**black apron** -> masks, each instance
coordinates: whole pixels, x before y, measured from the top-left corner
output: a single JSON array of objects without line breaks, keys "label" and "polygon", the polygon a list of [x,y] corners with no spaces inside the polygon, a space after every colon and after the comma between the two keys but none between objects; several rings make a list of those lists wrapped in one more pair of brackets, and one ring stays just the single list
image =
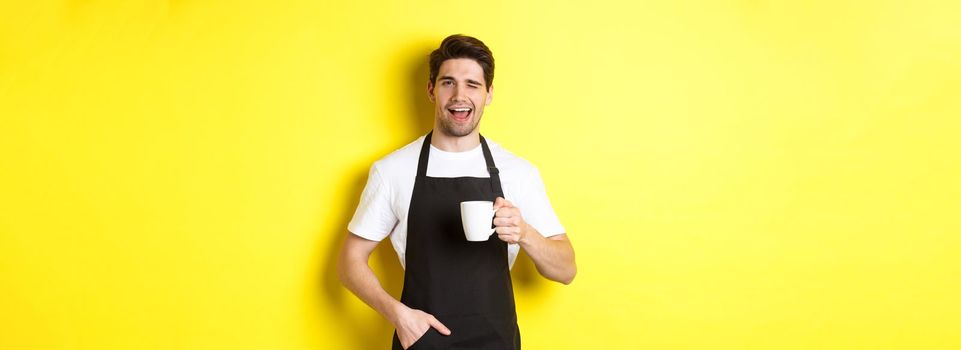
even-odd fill
[{"label": "black apron", "polygon": [[[408,349],[520,349],[520,336],[517,324],[514,300],[508,260],[507,244],[494,235],[484,242],[471,242],[466,240],[460,217],[460,201],[490,201],[503,196],[498,172],[485,139],[479,136],[490,178],[463,177],[455,178],[432,178],[426,176],[432,132],[426,135],[420,154],[415,182],[409,208],[406,253],[406,265],[401,302],[408,306],[431,314],[451,330],[452,334],[445,336],[432,327]],[[392,349],[402,349],[395,330]]]}]

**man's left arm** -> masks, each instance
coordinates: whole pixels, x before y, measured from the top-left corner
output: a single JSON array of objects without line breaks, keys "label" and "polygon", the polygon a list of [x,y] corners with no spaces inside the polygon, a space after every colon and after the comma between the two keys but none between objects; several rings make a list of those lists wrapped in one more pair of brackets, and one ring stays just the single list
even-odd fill
[{"label": "man's left arm", "polygon": [[576,274],[576,267],[573,248],[566,234],[561,234],[545,237],[533,227],[524,220],[519,209],[506,199],[498,197],[494,203],[495,217],[493,222],[499,239],[506,242],[519,244],[533,261],[539,273],[548,279],[565,284],[571,284]]}]

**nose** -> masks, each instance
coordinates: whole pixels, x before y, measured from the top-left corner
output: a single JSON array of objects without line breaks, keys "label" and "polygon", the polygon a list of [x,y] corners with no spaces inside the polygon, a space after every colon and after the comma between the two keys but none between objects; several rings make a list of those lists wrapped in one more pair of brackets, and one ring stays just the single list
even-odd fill
[{"label": "nose", "polygon": [[463,90],[464,91],[459,84],[454,84],[452,98],[455,101],[466,101],[466,97],[462,95]]}]

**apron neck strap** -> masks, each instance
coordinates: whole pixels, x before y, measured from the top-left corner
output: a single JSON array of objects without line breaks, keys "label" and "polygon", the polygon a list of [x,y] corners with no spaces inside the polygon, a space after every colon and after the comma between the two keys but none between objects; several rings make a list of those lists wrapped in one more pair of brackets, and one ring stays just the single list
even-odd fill
[{"label": "apron neck strap", "polygon": [[504,197],[504,195],[501,186],[501,182],[499,178],[499,171],[496,167],[490,150],[485,138],[480,134],[480,140],[485,160],[488,170],[490,178],[491,183],[491,187],[496,197]]},{"label": "apron neck strap", "polygon": [[433,130],[425,136],[419,158],[417,172],[417,177],[418,179],[426,177],[426,172],[428,163],[429,153]]},{"label": "apron neck strap", "polygon": [[[485,138],[481,135],[479,135],[483,153],[488,171],[490,176],[491,186],[495,196],[504,197],[499,176],[499,171],[496,167],[490,150]],[[430,131],[425,137],[420,154],[417,171],[417,177],[422,178],[426,177],[427,168],[432,135],[433,131]]]}]

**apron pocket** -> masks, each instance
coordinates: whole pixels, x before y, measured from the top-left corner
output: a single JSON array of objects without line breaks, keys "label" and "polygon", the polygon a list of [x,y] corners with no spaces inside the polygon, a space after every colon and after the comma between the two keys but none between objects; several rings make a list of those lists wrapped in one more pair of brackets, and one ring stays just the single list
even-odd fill
[{"label": "apron pocket", "polygon": [[431,327],[407,349],[409,350],[417,350],[436,349],[438,348],[435,340],[437,336],[443,336],[437,330]]},{"label": "apron pocket", "polygon": [[486,315],[465,315],[461,316],[449,317],[440,319],[453,333],[444,340],[448,345],[445,349],[506,349],[513,348],[502,335],[504,331],[497,329],[505,326],[491,322]]}]

